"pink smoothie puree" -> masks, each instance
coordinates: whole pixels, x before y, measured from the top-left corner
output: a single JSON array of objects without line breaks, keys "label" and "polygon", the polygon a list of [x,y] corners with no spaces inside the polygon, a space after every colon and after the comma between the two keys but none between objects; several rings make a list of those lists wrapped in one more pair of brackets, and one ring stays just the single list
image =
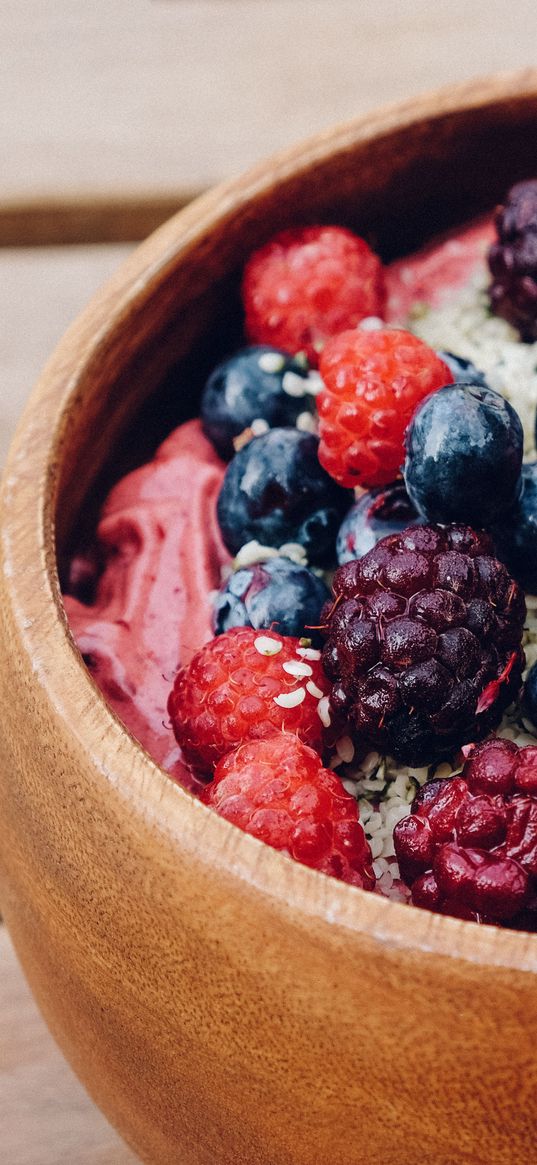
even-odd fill
[{"label": "pink smoothie puree", "polygon": [[[220,586],[222,568],[231,558],[222,543],[216,518],[216,501],[226,467],[202,432],[199,420],[191,420],[173,431],[150,462],[127,475],[112,489],[102,509],[96,532],[99,561],[104,563],[97,582],[94,600],[89,606],[68,594],[64,600],[71,631],[94,679],[111,708],[151,757],[182,784],[193,789],[198,786],[183,762],[171,730],[166,704],[176,671],[211,637],[211,593]],[[482,260],[494,233],[489,221],[477,223],[409,258],[394,262],[386,271],[388,298],[386,321],[404,325],[410,311],[418,302],[440,307],[447,297],[468,281]]]}]

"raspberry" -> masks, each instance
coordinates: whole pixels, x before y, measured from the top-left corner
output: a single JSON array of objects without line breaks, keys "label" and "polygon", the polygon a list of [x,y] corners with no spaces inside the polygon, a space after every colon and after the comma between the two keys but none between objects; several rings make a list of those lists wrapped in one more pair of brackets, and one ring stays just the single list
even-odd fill
[{"label": "raspberry", "polygon": [[325,386],[317,398],[320,423],[319,459],[324,467],[341,485],[370,487],[390,483],[399,475],[404,458],[404,433],[416,407],[430,393],[453,382],[453,374],[441,358],[424,341],[401,329],[380,329],[373,331],[345,331],[327,343],[320,360],[320,372]]},{"label": "raspberry", "polygon": [[502,564],[492,557],[489,537],[464,526],[423,526],[387,536],[361,558],[337,568],[333,582],[335,600],[322,616],[327,639],[323,652],[324,669],[332,682],[331,707],[347,719],[351,732],[406,764],[423,765],[454,752],[465,742],[481,739],[499,722],[502,712],[518,691],[524,659],[521,643],[526,608],[523,593]]},{"label": "raspberry", "polygon": [[317,366],[319,352],[329,338],[346,328],[356,326],[364,317],[382,315],[385,297],[381,262],[364,240],[344,228],[331,226],[312,226],[282,231],[253,255],[245,268],[242,291],[246,318],[246,333],[252,342],[273,345],[293,354],[303,350],[313,368]]},{"label": "raspberry", "polygon": [[282,730],[294,733],[307,744],[320,750],[323,742],[323,721],[328,724],[327,705],[328,684],[322,669],[319,651],[301,645],[302,640],[282,636],[273,631],[263,632],[245,627],[232,629],[206,644],[177,675],[167,704],[173,730],[187,762],[201,772],[210,773],[218,760],[247,740],[262,739]]},{"label": "raspberry", "polygon": [[536,929],[537,871],[537,747],[518,748],[513,742],[494,738],[476,747],[462,770],[462,775],[445,780],[432,780],[421,789],[413,804],[411,814],[395,826],[394,844],[402,878],[412,890],[412,902],[437,912],[487,922],[520,925]]},{"label": "raspberry", "polygon": [[490,289],[490,294],[492,310],[519,330],[522,340],[530,342],[537,340],[537,179],[516,184],[509,192],[505,204],[497,209],[495,220],[499,239],[489,249],[488,262],[493,279]]},{"label": "raspberry", "polygon": [[202,800],[233,823],[276,849],[285,851],[297,861],[358,887],[371,890],[375,883],[370,849],[358,819],[356,802],[333,771],[324,768],[318,755],[290,733],[280,733],[267,740],[249,741],[220,761],[215,770],[214,781],[202,792]]}]

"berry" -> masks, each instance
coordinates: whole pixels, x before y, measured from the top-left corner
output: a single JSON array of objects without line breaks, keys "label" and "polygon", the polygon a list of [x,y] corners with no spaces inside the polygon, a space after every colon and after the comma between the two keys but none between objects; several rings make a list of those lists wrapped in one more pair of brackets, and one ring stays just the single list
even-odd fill
[{"label": "berry", "polygon": [[519,748],[512,742],[498,738],[485,742],[474,749],[459,776],[444,780],[434,780],[423,786],[415,798],[410,816],[397,823],[394,832],[394,844],[402,878],[411,889],[413,903],[446,914],[453,914],[483,922],[526,924],[529,916],[527,908],[534,904],[537,892],[537,747]]},{"label": "berry", "polygon": [[524,686],[524,700],[523,704],[524,710],[534,727],[537,727],[537,663],[534,663],[527,675]]},{"label": "berry", "polygon": [[520,491],[523,448],[523,429],[517,413],[501,395],[489,388],[460,383],[445,387],[424,401],[417,409],[407,430],[404,475],[408,493],[417,510],[431,522],[465,522],[486,527],[513,506]]},{"label": "berry", "polygon": [[364,317],[382,315],[385,297],[381,262],[364,240],[344,228],[331,226],[311,226],[282,231],[252,256],[245,269],[242,289],[246,320],[246,333],[251,341],[276,345],[291,353],[304,352],[312,366],[316,367],[319,352],[329,338],[347,328],[356,326]]},{"label": "berry", "polygon": [[351,508],[344,519],[337,536],[336,549],[338,565],[360,558],[377,544],[386,535],[399,532],[413,524],[423,524],[423,519],[417,513],[408,496],[403,481],[397,481],[386,486],[382,486],[363,494]]},{"label": "berry", "polygon": [[343,332],[328,343],[321,357],[320,372],[325,385],[317,399],[320,422],[320,462],[342,486],[376,486],[390,483],[399,475],[404,457],[404,435],[406,427],[416,407],[426,396],[452,381],[453,377],[447,366],[428,345],[410,333],[396,329],[380,329],[373,331],[360,330]]},{"label": "berry", "polygon": [[298,637],[309,636],[315,644],[319,639],[318,633],[309,630],[318,627],[322,608],[329,597],[329,591],[322,579],[308,569],[284,557],[275,557],[263,562],[259,562],[240,569],[233,573],[219,592],[216,600],[214,622],[215,633],[219,635],[233,627],[248,626],[258,629],[275,627],[281,635]]},{"label": "berry", "polygon": [[231,553],[236,553],[246,542],[254,540],[264,545],[277,548],[290,541],[302,545],[309,560],[314,564],[327,565],[334,559],[336,534],[344,514],[352,502],[352,496],[338,486],[320,465],[318,457],[318,438],[295,429],[279,428],[253,439],[235,455],[227,469],[217,504],[217,514],[224,542]]},{"label": "berry", "polygon": [[220,761],[215,770],[214,781],[202,792],[202,800],[234,824],[276,849],[286,852],[297,861],[358,887],[371,890],[375,883],[370,849],[358,819],[356,802],[332,770],[324,769],[318,755],[295,737],[285,731],[266,740],[249,741]]},{"label": "berry", "polygon": [[472,361],[459,356],[451,352],[440,350],[437,354],[442,359],[449,369],[455,383],[465,383],[477,386],[488,387],[486,378],[484,373],[474,365]]},{"label": "berry", "polygon": [[523,588],[533,594],[537,593],[537,463],[529,463],[522,466],[522,486],[519,498],[515,506],[497,523],[490,528],[497,555],[507,566],[510,572]]},{"label": "berry", "polygon": [[416,526],[386,537],[362,558],[338,568],[333,580],[334,602],[323,615],[327,636],[323,654],[324,669],[332,682],[331,699],[332,709],[347,719],[351,733],[409,765],[423,765],[451,754],[465,742],[483,738],[498,722],[503,711],[518,691],[524,659],[521,643],[525,614],[524,596],[505,568],[490,555],[491,540],[467,527]]},{"label": "berry", "polygon": [[522,340],[530,342],[537,340],[537,179],[518,183],[509,190],[505,204],[497,209],[495,220],[499,239],[489,249],[488,262],[493,279],[490,289],[491,309],[519,330]]},{"label": "berry", "polygon": [[329,722],[322,703],[329,689],[322,668],[319,651],[302,645],[298,639],[282,636],[273,631],[261,633],[251,628],[236,628],[212,640],[199,650],[189,664],[178,672],[168,703],[168,709],[174,733],[188,763],[201,772],[209,773],[218,760],[246,740],[263,739],[284,729],[295,734],[308,745],[320,750],[323,739],[323,720]]},{"label": "berry", "polygon": [[308,392],[308,373],[304,366],[282,351],[266,346],[255,346],[243,349],[217,366],[207,381],[201,400],[201,413],[203,430],[223,460],[229,460],[234,454],[233,441],[256,421],[264,422],[269,429],[278,426],[294,426],[300,414],[314,411],[313,397]]}]

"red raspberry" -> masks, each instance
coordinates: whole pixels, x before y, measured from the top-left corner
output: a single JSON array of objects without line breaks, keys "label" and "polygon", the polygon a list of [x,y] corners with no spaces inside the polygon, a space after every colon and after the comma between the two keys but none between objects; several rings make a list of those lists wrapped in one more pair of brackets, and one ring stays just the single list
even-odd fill
[{"label": "red raspberry", "polygon": [[409,332],[397,329],[381,329],[374,331],[345,331],[327,343],[320,360],[320,372],[325,386],[317,398],[320,421],[319,459],[326,470],[343,486],[371,487],[390,483],[399,475],[404,458],[404,433],[417,406],[427,395],[453,382],[453,375],[447,366],[429,346]]},{"label": "red raspberry", "polygon": [[366,316],[382,315],[385,297],[381,262],[364,240],[344,228],[329,226],[313,226],[283,231],[253,255],[246,266],[243,282],[243,299],[246,315],[246,332],[252,342],[272,345],[294,354],[304,350],[311,365],[317,366],[319,352],[328,339],[344,329],[355,326]]},{"label": "red raspberry", "polygon": [[211,772],[217,761],[245,741],[267,737],[283,730],[294,733],[313,748],[322,749],[323,725],[330,723],[327,711],[329,685],[322,668],[319,650],[301,646],[300,639],[282,636],[273,631],[259,631],[249,627],[233,629],[207,643],[177,675],[168,703],[174,733],[188,763],[203,772]]},{"label": "red raspberry", "polygon": [[290,733],[280,733],[268,739],[247,742],[218,763],[213,782],[203,791],[202,800],[233,823],[276,849],[285,851],[297,861],[361,888],[372,889],[375,883],[370,849],[358,819],[356,802],[333,771],[324,768],[318,755]]},{"label": "red raspberry", "polygon": [[518,748],[514,743],[497,738],[477,746],[465,764],[461,776],[443,780],[433,780],[422,788],[414,801],[411,814],[395,826],[394,845],[403,880],[411,887],[413,904],[442,913],[481,921],[537,928],[537,747]]}]

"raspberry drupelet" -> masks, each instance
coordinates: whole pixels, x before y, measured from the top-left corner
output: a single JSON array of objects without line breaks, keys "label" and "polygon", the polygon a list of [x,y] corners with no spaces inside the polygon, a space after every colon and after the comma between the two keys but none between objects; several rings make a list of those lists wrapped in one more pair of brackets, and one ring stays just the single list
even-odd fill
[{"label": "raspberry drupelet", "polygon": [[335,226],[311,226],[282,231],[251,257],[245,269],[242,290],[246,319],[244,327],[251,342],[274,345],[292,354],[304,352],[313,368],[317,366],[319,353],[328,339],[347,328],[354,327],[365,317],[383,315],[385,295],[381,261],[363,239],[344,228]]},{"label": "raspberry drupelet", "polygon": [[368,487],[388,484],[399,476],[404,459],[404,434],[416,407],[428,395],[453,382],[454,374],[433,349],[411,333],[402,329],[380,329],[371,331],[363,330],[344,331],[328,343],[321,356],[320,371],[324,386],[317,398],[320,437],[319,456],[322,465],[340,485]]},{"label": "raspberry drupelet", "polygon": [[249,741],[220,761],[216,768],[213,782],[202,792],[202,800],[227,819],[272,847],[286,852],[297,861],[358,887],[371,890],[375,884],[371,853],[358,817],[356,801],[345,789],[334,772],[323,767],[319,756],[290,733],[280,733],[265,740]]},{"label": "raspberry drupelet", "polygon": [[395,826],[394,843],[402,878],[411,889],[413,904],[435,911],[481,922],[503,923],[537,930],[537,746],[519,748],[510,741],[497,738],[478,745],[472,752],[459,777],[432,780],[422,788],[413,803],[411,814]]},{"label": "raspberry drupelet", "polygon": [[464,526],[415,526],[385,538],[359,560],[348,563],[336,570],[333,583],[334,599],[322,615],[327,638],[323,652],[324,669],[332,682],[331,704],[334,711],[346,719],[358,742],[365,740],[403,763],[421,766],[452,754],[466,742],[482,739],[498,722],[520,687],[524,656],[521,644],[526,608],[523,592],[504,566],[492,556],[489,537]]},{"label": "raspberry drupelet", "polygon": [[187,762],[200,772],[209,774],[220,759],[245,741],[265,738],[283,730],[294,733],[305,743],[318,750],[322,748],[324,727],[329,725],[328,704],[329,685],[322,668],[319,650],[304,645],[305,641],[280,635],[274,631],[259,631],[249,627],[233,628],[207,643],[177,675],[168,702],[168,709],[174,733]]}]

